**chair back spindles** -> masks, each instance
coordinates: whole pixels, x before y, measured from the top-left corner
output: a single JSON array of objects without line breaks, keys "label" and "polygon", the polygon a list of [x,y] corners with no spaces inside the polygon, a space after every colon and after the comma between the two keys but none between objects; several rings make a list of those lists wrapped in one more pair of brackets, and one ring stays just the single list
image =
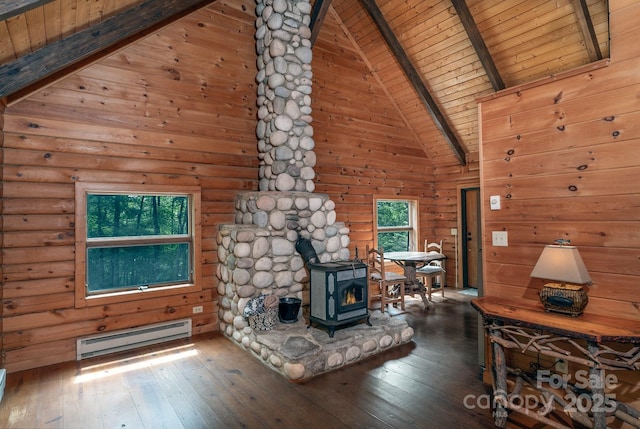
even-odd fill
[{"label": "chair back spindles", "polygon": [[393,304],[400,303],[401,309],[405,309],[405,284],[406,277],[386,270],[384,256],[384,249],[381,247],[377,249],[366,245],[366,258],[369,271],[369,289],[368,298],[369,300],[368,307],[371,308],[371,303],[373,299],[379,298],[381,302],[381,312],[384,312],[387,304]]},{"label": "chair back spindles", "polygon": [[[444,297],[444,275],[446,272],[443,266],[443,261],[439,260],[437,261],[432,261],[420,268],[416,270],[416,276],[422,278],[425,287],[427,291],[427,299],[431,301],[432,290],[438,285],[441,291],[442,297]],[[424,245],[424,252],[427,253],[442,254],[443,244],[444,239],[437,242],[430,242],[425,238]]]}]

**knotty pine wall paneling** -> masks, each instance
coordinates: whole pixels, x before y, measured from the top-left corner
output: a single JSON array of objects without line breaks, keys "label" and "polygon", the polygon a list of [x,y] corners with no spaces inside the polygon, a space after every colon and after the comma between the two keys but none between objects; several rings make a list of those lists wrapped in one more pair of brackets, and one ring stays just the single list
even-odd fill
[{"label": "knotty pine wall paneling", "polygon": [[315,150],[317,158],[316,171],[316,192],[327,193],[336,203],[337,220],[346,223],[350,230],[352,257],[357,246],[362,259],[367,244],[372,245],[374,238],[373,202],[375,197],[415,199],[419,201],[420,242],[434,235],[434,196],[433,169],[413,133],[405,125],[381,83],[370,70],[359,49],[348,36],[334,14],[328,13],[314,48],[314,83],[312,99]]},{"label": "knotty pine wall paneling", "polygon": [[[480,106],[481,136],[481,182],[484,236],[484,294],[539,301],[538,294],[545,280],[529,278],[530,273],[544,246],[559,238],[569,239],[579,250],[594,283],[588,288],[589,300],[585,313],[622,316],[640,321],[638,302],[638,278],[640,274],[640,217],[638,210],[640,195],[640,107],[637,102],[640,95],[640,50],[636,41],[640,35],[637,23],[640,18],[640,4],[636,2],[610,2],[611,56],[609,66],[563,75],[483,99]],[[637,403],[638,374],[633,371],[617,372],[617,384],[612,391],[617,400]],[[509,353],[507,359],[513,367],[526,368],[539,357],[532,353]],[[509,247],[492,247],[491,230],[508,231]],[[502,195],[502,210],[494,211],[488,209],[490,195]],[[581,368],[570,365],[569,375]]]},{"label": "knotty pine wall paneling", "polygon": [[[76,337],[166,320],[193,317],[196,332],[217,331],[216,233],[219,224],[234,222],[234,198],[239,191],[257,190],[258,161],[256,140],[254,6],[252,1],[214,3],[8,107],[4,115],[3,174],[4,245],[3,364],[10,372],[75,359]],[[327,18],[314,49],[312,109],[316,146],[316,192],[327,193],[336,203],[337,218],[351,229],[351,253],[373,242],[373,196],[419,199],[421,239],[436,235],[437,216],[434,201],[433,168],[409,146],[422,150],[389,102],[388,96],[335,20]],[[103,182],[198,185],[202,190],[203,293],[135,301],[96,308],[74,309],[74,182],[79,180]],[[193,316],[192,306],[204,305],[204,313]]]},{"label": "knotty pine wall paneling", "polygon": [[[216,233],[219,224],[234,222],[234,199],[238,191],[257,189],[255,49],[253,2],[242,1],[244,9],[221,2],[200,10],[6,108],[3,117],[3,257],[3,366],[14,371],[75,359],[75,342],[78,337],[168,320],[192,317],[195,333],[217,331]],[[74,308],[74,185],[75,181],[183,185],[194,185],[202,188],[202,251],[203,283],[201,292],[143,299],[100,307]],[[203,305],[204,313],[193,315],[192,306]]]},{"label": "knotty pine wall paneling", "polygon": [[[615,315],[640,319],[640,310],[637,305],[640,250],[640,215],[638,209],[640,189],[640,106],[637,101],[640,96],[640,51],[634,41],[640,37],[640,31],[636,24],[640,18],[640,5],[636,2],[628,4],[612,2],[611,7],[611,56],[610,65],[564,77],[560,76],[517,90],[509,90],[481,101],[482,142],[481,176],[484,218],[485,294],[537,300],[543,280],[528,277],[544,246],[559,238],[568,239],[578,247],[593,280],[593,285],[588,289],[590,301],[586,312]],[[492,247],[491,231],[508,231],[509,247]],[[489,195],[501,195],[502,211],[487,210]]]}]

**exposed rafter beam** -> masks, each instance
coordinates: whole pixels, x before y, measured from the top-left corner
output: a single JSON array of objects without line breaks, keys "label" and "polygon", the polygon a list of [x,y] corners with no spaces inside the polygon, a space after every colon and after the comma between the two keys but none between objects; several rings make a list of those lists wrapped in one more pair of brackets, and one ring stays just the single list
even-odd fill
[{"label": "exposed rafter beam", "polygon": [[495,91],[503,90],[505,85],[481,35],[465,1],[466,0],[452,0],[452,3],[462,23],[475,51],[478,56],[483,67]]},{"label": "exposed rafter beam", "polygon": [[587,51],[592,62],[600,60],[603,58],[600,49],[586,1],[587,0],[572,0],[577,19],[585,44]]},{"label": "exposed rafter beam", "polygon": [[314,4],[313,9],[311,15],[311,23],[310,21],[311,34],[310,41],[312,46],[314,45],[325,18],[330,5],[333,0],[316,0]]},{"label": "exposed rafter beam", "polygon": [[408,79],[415,89],[432,117],[437,127],[439,128],[461,165],[466,165],[466,154],[457,136],[426,87],[419,74],[407,56],[404,50],[376,4],[375,0],[360,0],[363,5],[373,20],[404,72]]},{"label": "exposed rafter beam", "polygon": [[53,2],[55,0],[13,0],[11,1],[0,1],[0,21],[3,21],[20,14],[28,11],[37,7]]},{"label": "exposed rafter beam", "polygon": [[83,31],[74,34],[17,59],[12,62],[0,66],[0,97],[7,96],[73,64],[164,21],[174,16],[212,2],[200,0],[147,0],[142,3],[90,27]]}]

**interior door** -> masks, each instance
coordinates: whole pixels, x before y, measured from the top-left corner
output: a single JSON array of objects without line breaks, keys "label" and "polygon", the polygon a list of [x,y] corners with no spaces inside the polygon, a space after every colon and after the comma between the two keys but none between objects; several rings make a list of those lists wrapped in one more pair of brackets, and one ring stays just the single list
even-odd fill
[{"label": "interior door", "polygon": [[[465,188],[461,189],[461,201],[462,223],[461,227],[463,236],[462,239],[462,260],[463,286],[477,288],[478,296],[483,296],[482,276],[482,235],[480,207],[480,189],[476,187],[474,188]],[[478,313],[478,363],[482,371],[484,371],[485,365],[485,342],[482,318]]]},{"label": "interior door", "polygon": [[462,208],[463,250],[462,254],[463,262],[463,287],[469,287],[478,288],[480,293],[482,278],[482,238],[480,216],[480,188],[465,188],[461,190]]}]

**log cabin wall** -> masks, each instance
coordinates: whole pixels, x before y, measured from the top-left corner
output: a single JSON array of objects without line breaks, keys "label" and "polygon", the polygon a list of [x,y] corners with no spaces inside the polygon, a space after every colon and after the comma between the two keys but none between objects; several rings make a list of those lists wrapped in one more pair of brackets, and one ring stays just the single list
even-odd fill
[{"label": "log cabin wall", "polygon": [[[2,364],[11,372],[75,359],[76,338],[161,321],[192,317],[195,333],[217,331],[216,234],[218,224],[234,222],[234,199],[238,191],[257,190],[258,177],[254,27],[254,2],[244,1],[214,3],[8,106],[0,119],[3,131],[3,203],[2,250],[3,266]],[[101,307],[74,307],[74,186],[76,181],[93,182],[194,185],[202,188],[202,292],[138,300]],[[317,162],[316,192],[328,193],[336,203],[337,218],[351,229],[351,251],[373,240],[373,196],[419,198],[421,235],[433,236],[433,178],[430,167],[415,161],[414,154],[397,152],[394,141],[413,138],[402,128],[402,120],[387,106],[387,97],[335,20],[327,19],[314,50],[314,91],[312,95]],[[204,305],[204,313],[192,315],[194,305]]]},{"label": "log cabin wall", "polygon": [[399,115],[385,89],[351,37],[343,31],[344,25],[335,13],[328,13],[314,47],[313,127],[316,144],[316,192],[329,194],[336,203],[338,220],[346,223],[350,230],[352,249],[358,248],[362,258],[366,244],[373,244],[373,201],[375,197],[417,199],[419,203],[419,241],[433,237],[435,224],[434,185],[433,167],[425,157],[417,138]]},{"label": "log cabin wall", "polygon": [[[640,49],[637,42],[640,32],[637,23],[640,18],[640,3],[631,1],[610,2],[611,59],[608,66],[544,80],[537,83],[505,91],[480,101],[480,117],[481,185],[484,239],[483,246],[484,294],[538,301],[538,294],[545,281],[531,278],[530,274],[544,246],[559,238],[568,239],[577,246],[594,283],[588,288],[589,300],[585,313],[622,316],[640,321],[637,280],[640,273],[640,217],[638,209],[640,199],[640,104]],[[617,399],[637,403],[638,371],[615,371],[617,384],[612,391]],[[507,353],[507,365],[516,368],[527,368],[535,361],[548,368],[554,363],[532,352]],[[491,231],[508,231],[508,247],[493,247],[491,241]],[[498,211],[488,209],[490,195],[501,195],[502,209]],[[568,373],[573,376],[579,368],[571,364]]]},{"label": "log cabin wall", "polygon": [[[640,51],[636,42],[640,34],[637,23],[640,18],[640,2],[610,2],[611,44],[610,65],[566,77],[560,76],[528,86],[505,91],[481,101],[481,175],[484,228],[484,294],[536,300],[544,280],[528,277],[545,244],[550,244],[556,239],[570,239],[578,248],[593,280],[593,286],[589,287],[589,303],[586,313],[610,314],[640,319],[637,279],[640,274],[640,217],[638,207],[640,192],[640,106],[637,101],[640,96]],[[491,243],[491,231],[508,231],[508,247],[494,247]],[[502,210],[490,211],[488,202],[491,195],[502,196]]]},{"label": "log cabin wall", "polygon": [[[257,186],[257,166],[255,128],[255,68],[253,11],[213,5],[190,15],[6,108],[4,116],[3,177],[4,245],[3,310],[4,366],[11,371],[75,359],[75,338],[167,320],[192,317],[195,333],[216,330],[215,275],[217,223],[233,221],[233,200],[238,190],[254,190]],[[202,292],[149,299],[142,299],[101,307],[74,308],[74,185],[76,181],[168,185],[200,186],[202,191]],[[192,306],[203,305],[204,313],[193,315]],[[228,44],[230,37],[240,43]]]}]

